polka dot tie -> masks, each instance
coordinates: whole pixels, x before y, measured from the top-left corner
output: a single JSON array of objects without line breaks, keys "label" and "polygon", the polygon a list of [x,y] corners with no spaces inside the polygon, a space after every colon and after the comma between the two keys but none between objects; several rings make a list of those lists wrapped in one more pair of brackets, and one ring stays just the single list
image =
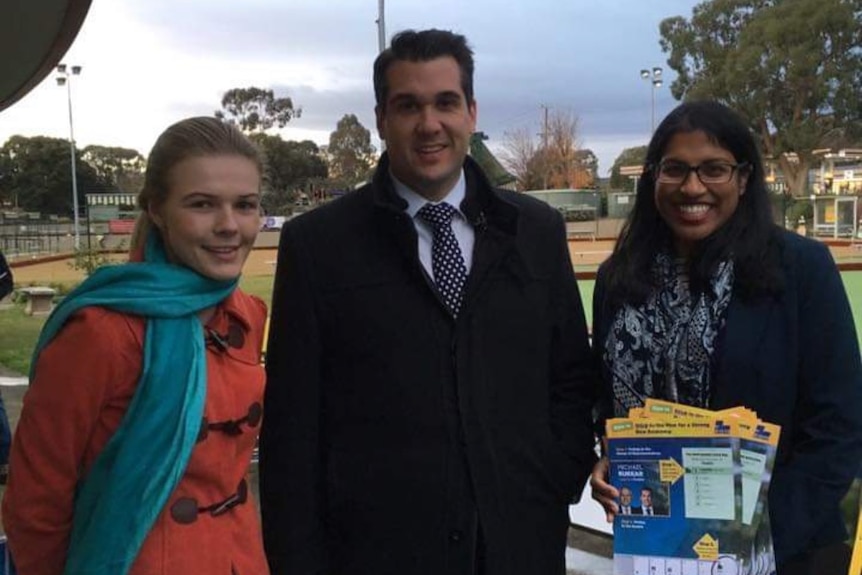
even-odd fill
[{"label": "polka dot tie", "polygon": [[464,258],[451,226],[451,222],[456,210],[453,206],[445,203],[435,204],[427,203],[419,211],[417,215],[432,227],[433,231],[432,256],[432,269],[435,283],[442,297],[454,316],[458,316],[463,296],[463,289],[467,276]]}]

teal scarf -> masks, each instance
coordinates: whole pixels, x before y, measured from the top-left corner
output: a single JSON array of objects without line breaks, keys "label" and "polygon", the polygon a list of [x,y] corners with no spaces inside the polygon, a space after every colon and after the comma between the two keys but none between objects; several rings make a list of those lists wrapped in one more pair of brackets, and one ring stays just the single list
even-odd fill
[{"label": "teal scarf", "polygon": [[[200,429],[206,393],[206,357],[203,329],[197,313],[220,302],[231,294],[238,281],[219,282],[206,278],[187,268],[167,263],[161,240],[152,232],[146,247],[144,262],[102,267],[62,300],[46,322],[34,353],[30,377],[32,382],[39,354],[74,312],[88,306],[98,306],[147,318],[141,373],[134,396],[119,427],[77,487],[72,530],[64,575],[122,575],[128,572],[151,528],[184,474]],[[87,369],[72,364],[69,369]]]}]

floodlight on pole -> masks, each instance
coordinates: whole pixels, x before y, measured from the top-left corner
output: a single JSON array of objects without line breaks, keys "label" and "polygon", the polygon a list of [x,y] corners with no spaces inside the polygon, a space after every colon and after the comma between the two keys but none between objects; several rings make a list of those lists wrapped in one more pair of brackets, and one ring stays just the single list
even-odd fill
[{"label": "floodlight on pole", "polygon": [[58,75],[56,78],[57,85],[61,87],[65,85],[67,89],[67,96],[69,123],[69,134],[71,167],[73,210],[74,247],[77,252],[80,248],[79,214],[76,169],[76,158],[72,106],[71,83],[71,76],[75,76],[80,75],[82,69],[80,65],[73,65],[69,67],[65,64],[61,63],[56,68]]},{"label": "floodlight on pole", "polygon": [[640,77],[644,80],[649,81],[651,86],[651,127],[650,134],[654,133],[655,127],[655,92],[656,88],[661,87],[663,83],[663,77],[662,79],[663,69],[660,67],[656,66],[651,69],[640,69]]}]

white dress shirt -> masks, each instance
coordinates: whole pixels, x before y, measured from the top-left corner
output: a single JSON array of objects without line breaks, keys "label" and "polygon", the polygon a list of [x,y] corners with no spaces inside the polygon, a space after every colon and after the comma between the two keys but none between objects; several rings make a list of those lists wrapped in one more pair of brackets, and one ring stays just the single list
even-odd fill
[{"label": "white dress shirt", "polygon": [[430,202],[422,196],[415,192],[399,181],[393,176],[394,187],[397,194],[406,201],[408,205],[406,212],[412,219],[418,238],[418,252],[420,261],[428,276],[434,279],[432,261],[433,230],[429,224],[417,216],[418,211],[427,203],[447,203],[457,209],[452,221],[452,229],[460,248],[468,276],[472,265],[473,248],[475,241],[475,232],[472,225],[460,209],[461,203],[466,195],[466,182],[463,169],[459,179],[448,195],[438,202]]}]

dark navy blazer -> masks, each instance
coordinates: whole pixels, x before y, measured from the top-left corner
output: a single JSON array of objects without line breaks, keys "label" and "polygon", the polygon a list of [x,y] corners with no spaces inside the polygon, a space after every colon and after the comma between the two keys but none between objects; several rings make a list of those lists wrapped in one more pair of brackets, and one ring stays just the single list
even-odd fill
[{"label": "dark navy blazer", "polygon": [[[853,318],[841,278],[826,245],[785,231],[782,235],[782,263],[785,285],[783,295],[750,303],[735,296],[728,309],[726,325],[719,337],[714,355],[711,408],[721,409],[742,404],[757,411],[759,418],[782,426],[781,439],[769,496],[769,505],[776,556],[779,563],[847,537],[838,505],[862,465],[862,366]],[[604,300],[604,274],[600,269],[594,296],[594,345],[603,345],[615,311]],[[606,369],[602,370],[606,397],[610,392],[610,383]]]}]

